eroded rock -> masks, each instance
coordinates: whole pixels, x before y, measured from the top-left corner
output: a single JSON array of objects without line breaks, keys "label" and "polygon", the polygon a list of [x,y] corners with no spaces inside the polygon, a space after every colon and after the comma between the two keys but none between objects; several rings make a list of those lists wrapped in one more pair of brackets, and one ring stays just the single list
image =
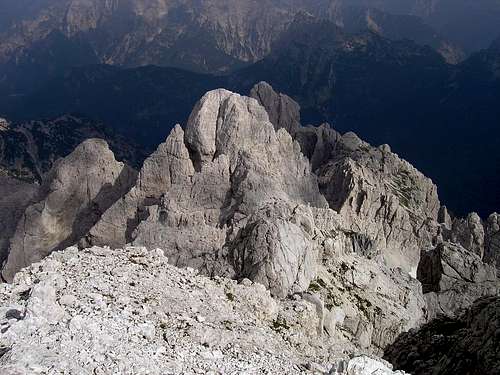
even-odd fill
[{"label": "eroded rock", "polygon": [[11,281],[17,271],[26,266],[42,259],[53,251],[60,250],[77,242],[100,219],[102,214],[117,200],[127,192],[135,180],[135,172],[124,164],[116,161],[113,154],[103,140],[91,139],[78,146],[73,153],[56,164],[51,171],[39,191],[34,203],[27,207],[23,215],[19,220],[14,235],[10,238],[9,255],[1,273],[5,280]]}]

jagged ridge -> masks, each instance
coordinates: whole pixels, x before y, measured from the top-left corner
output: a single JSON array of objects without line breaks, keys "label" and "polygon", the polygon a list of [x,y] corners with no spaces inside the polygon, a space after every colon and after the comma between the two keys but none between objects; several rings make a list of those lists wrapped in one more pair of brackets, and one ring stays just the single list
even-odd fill
[{"label": "jagged ridge", "polygon": [[[435,184],[393,153],[387,145],[376,148],[362,141],[353,133],[339,134],[326,124],[319,127],[300,127],[299,106],[284,95],[274,92],[268,84],[261,83],[252,90],[252,99],[222,89],[207,93],[196,105],[184,130],[178,125],[137,174],[116,160],[103,141],[91,140],[79,146],[75,152],[55,166],[33,204],[24,212],[13,235],[6,239],[9,256],[1,274],[11,281],[16,271],[54,251],[78,242],[82,248],[96,245],[122,248],[128,243],[149,248],[161,247],[171,263],[178,266],[195,268],[207,275],[246,279],[263,284],[275,298],[307,293],[316,306],[320,324],[318,330],[329,337],[345,339],[364,351],[380,354],[401,333],[419,325],[435,315],[437,299],[443,313],[454,316],[480,296],[499,293],[494,267],[483,263],[495,259],[496,214],[486,226],[472,214],[467,220],[452,219],[439,201]],[[443,272],[466,285],[472,281],[473,287],[461,289],[465,296],[459,303],[448,297],[446,284],[424,290],[415,278],[419,265],[429,257],[453,269],[466,269],[474,274]],[[445,279],[439,273],[428,275],[419,272],[420,281],[434,285]],[[443,257],[442,246],[448,249],[457,246],[456,256]]]}]

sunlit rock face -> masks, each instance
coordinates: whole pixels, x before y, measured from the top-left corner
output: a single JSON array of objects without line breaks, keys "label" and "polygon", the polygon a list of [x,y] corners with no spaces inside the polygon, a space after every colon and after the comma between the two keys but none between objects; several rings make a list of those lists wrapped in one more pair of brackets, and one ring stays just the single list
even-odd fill
[{"label": "sunlit rock face", "polygon": [[345,338],[357,348],[380,355],[401,333],[417,327],[439,314],[457,316],[479,297],[498,293],[498,283],[494,267],[484,262],[494,263],[495,215],[486,224],[474,213],[463,219],[453,218],[439,202],[436,186],[426,177],[391,151],[389,146],[372,147],[352,133],[340,134],[326,124],[316,128],[300,126],[299,107],[291,98],[275,92],[268,84],[260,83],[252,91],[252,98],[221,89],[208,92],[196,104],[185,127],[177,126],[137,172],[115,158],[105,141],[94,139],[84,142],[70,155],[56,163],[33,198],[19,206],[14,221],[2,239],[6,261],[3,267],[3,277],[10,282],[19,270],[73,244],[83,249],[95,246],[122,249],[129,244],[153,250],[159,247],[172,266],[195,269],[207,276],[251,281],[260,284],[275,298],[302,298],[314,306],[315,331],[332,339]]}]

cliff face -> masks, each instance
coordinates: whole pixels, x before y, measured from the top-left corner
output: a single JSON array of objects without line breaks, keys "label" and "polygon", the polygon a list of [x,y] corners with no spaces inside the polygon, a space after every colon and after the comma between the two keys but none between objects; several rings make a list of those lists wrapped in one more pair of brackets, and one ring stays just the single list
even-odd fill
[{"label": "cliff face", "polygon": [[190,0],[158,1],[142,0],[112,1],[82,0],[67,0],[60,2],[50,2],[35,11],[26,19],[20,19],[5,31],[4,40],[0,47],[0,56],[5,57],[29,47],[32,43],[43,39],[56,29],[71,40],[83,36],[90,44],[101,62],[109,64],[135,66],[148,64],[181,66],[203,71],[223,71],[242,63],[260,59],[270,51],[271,44],[298,12],[303,11],[317,13],[328,7],[328,0],[312,3],[305,1],[237,1],[213,0],[200,2]]},{"label": "cliff face", "polygon": [[96,245],[122,249],[127,243],[148,248],[162,248],[170,263],[180,267],[196,268],[205,275],[251,280],[265,286],[275,298],[301,294],[315,305],[319,317],[318,330],[332,337],[345,337],[367,352],[380,353],[401,333],[421,324],[439,313],[454,317],[479,297],[499,293],[495,267],[486,264],[497,261],[496,246],[497,228],[494,214],[486,224],[473,214],[465,219],[452,218],[440,204],[434,183],[391,151],[389,146],[372,147],[352,133],[341,135],[326,124],[319,127],[301,127],[298,105],[285,95],[277,93],[267,84],[261,83],[252,90],[253,99],[221,89],[209,92],[197,103],[185,128],[176,126],[167,139],[145,162],[138,174],[116,160],[104,141],[89,140],[53,167],[36,197],[20,215],[17,224],[4,241],[8,255],[2,276],[10,281],[19,269],[71,244],[84,248]]},{"label": "cliff face", "polygon": [[282,34],[298,14],[306,14],[329,20],[351,31],[357,31],[369,29],[391,39],[411,38],[419,43],[431,45],[451,61],[456,63],[461,57],[459,49],[438,36],[432,29],[416,17],[389,15],[361,4],[354,8],[348,3],[327,0],[311,1],[297,0],[275,1],[214,0],[204,1],[180,0],[129,0],[125,1],[75,0],[47,1],[36,6],[26,4],[26,12],[16,12],[13,5],[4,5],[7,9],[6,26],[1,30],[0,62],[4,62],[14,55],[18,60],[32,47],[59,32],[64,39],[60,42],[68,48],[76,48],[82,56],[108,64],[124,66],[160,65],[181,67],[206,72],[223,72],[250,62],[260,60],[272,50],[273,44]]}]

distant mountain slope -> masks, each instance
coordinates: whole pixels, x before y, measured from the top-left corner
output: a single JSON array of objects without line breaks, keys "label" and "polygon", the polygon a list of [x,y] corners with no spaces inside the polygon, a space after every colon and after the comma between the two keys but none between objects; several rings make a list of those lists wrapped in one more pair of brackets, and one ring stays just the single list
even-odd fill
[{"label": "distant mountain slope", "polygon": [[303,120],[314,125],[327,121],[342,132],[354,131],[374,144],[390,143],[393,149],[435,180],[440,187],[444,202],[460,215],[472,209],[484,215],[500,209],[498,172],[500,143],[498,126],[500,89],[497,45],[478,53],[456,66],[447,64],[436,51],[407,40],[392,41],[372,32],[347,34],[332,22],[318,20],[306,15],[297,20],[276,44],[274,52],[264,60],[226,76],[199,74],[171,68],[148,67],[127,69],[99,65],[76,68],[60,74],[34,93],[23,97],[0,99],[0,114],[18,121],[55,117],[68,113],[78,113],[102,122],[150,150],[163,140],[175,123],[185,124],[191,107],[204,92],[224,86],[246,95],[254,84],[262,80],[268,81],[280,91],[292,96],[301,104]]},{"label": "distant mountain slope", "polygon": [[104,2],[100,0],[52,0],[41,3],[38,7],[30,6],[25,14],[19,11],[17,6],[3,0],[0,7],[6,10],[4,17],[8,18],[10,27],[4,27],[0,45],[0,61],[6,60],[45,38],[56,29],[69,38],[81,35],[91,44],[101,63],[125,66],[140,66],[150,64],[181,67],[210,72],[225,71],[244,62],[257,61],[269,52],[271,44],[298,12],[303,11],[315,14],[328,14],[329,0],[319,0],[312,2],[304,0],[273,1],[221,0],[198,1],[190,0],[133,0]]},{"label": "distant mountain slope", "polygon": [[86,119],[66,115],[50,120],[31,121],[16,125],[8,124],[0,129],[0,175],[10,176],[28,182],[41,182],[44,176],[52,167],[57,160],[70,154],[83,141],[90,138],[99,138],[107,140],[111,148],[116,154],[119,160],[124,160],[131,165],[136,167],[141,164],[146,154],[133,140],[120,137],[99,123]]},{"label": "distant mountain slope", "polygon": [[280,38],[298,14],[307,14],[323,19],[327,19],[348,30],[371,29],[390,39],[409,38],[419,43],[431,45],[452,61],[460,60],[460,51],[445,40],[416,17],[385,14],[379,10],[364,7],[352,8],[350,4],[335,0],[262,0],[213,0],[205,1],[183,0],[133,0],[104,2],[100,0],[48,0],[33,2],[22,1],[16,4],[3,0],[0,4],[0,53],[0,63],[16,64],[19,57],[39,53],[35,50],[55,32],[62,34],[71,43],[88,45],[99,63],[130,67],[150,65],[177,67],[200,72],[219,73],[230,71],[249,63],[260,60],[271,52],[273,43]]},{"label": "distant mountain slope", "polygon": [[102,65],[95,65],[71,69],[58,75],[34,94],[21,98],[5,110],[8,117],[18,121],[24,121],[32,119],[56,117],[68,113],[77,113],[105,123],[118,133],[130,137],[143,146],[146,152],[151,151],[165,138],[176,123],[185,121],[190,110],[197,100],[208,90],[225,85],[219,77],[193,73],[172,68],[147,67],[130,69],[123,69]]},{"label": "distant mountain slope", "polygon": [[337,0],[345,3],[371,6],[392,14],[409,14],[419,16],[428,24],[435,28],[439,33],[452,42],[462,47],[467,54],[487,47],[500,32],[500,2],[496,0]]},{"label": "distant mountain slope", "polygon": [[342,17],[342,24],[345,30],[349,32],[360,32],[369,30],[382,36],[389,39],[396,40],[409,39],[421,45],[426,45],[430,46],[442,55],[448,63],[455,64],[463,60],[465,55],[461,48],[456,44],[450,42],[429,25],[424,22],[422,18],[412,15],[400,14],[396,15],[384,12],[376,8],[370,7],[359,7],[347,6],[343,8]]}]

